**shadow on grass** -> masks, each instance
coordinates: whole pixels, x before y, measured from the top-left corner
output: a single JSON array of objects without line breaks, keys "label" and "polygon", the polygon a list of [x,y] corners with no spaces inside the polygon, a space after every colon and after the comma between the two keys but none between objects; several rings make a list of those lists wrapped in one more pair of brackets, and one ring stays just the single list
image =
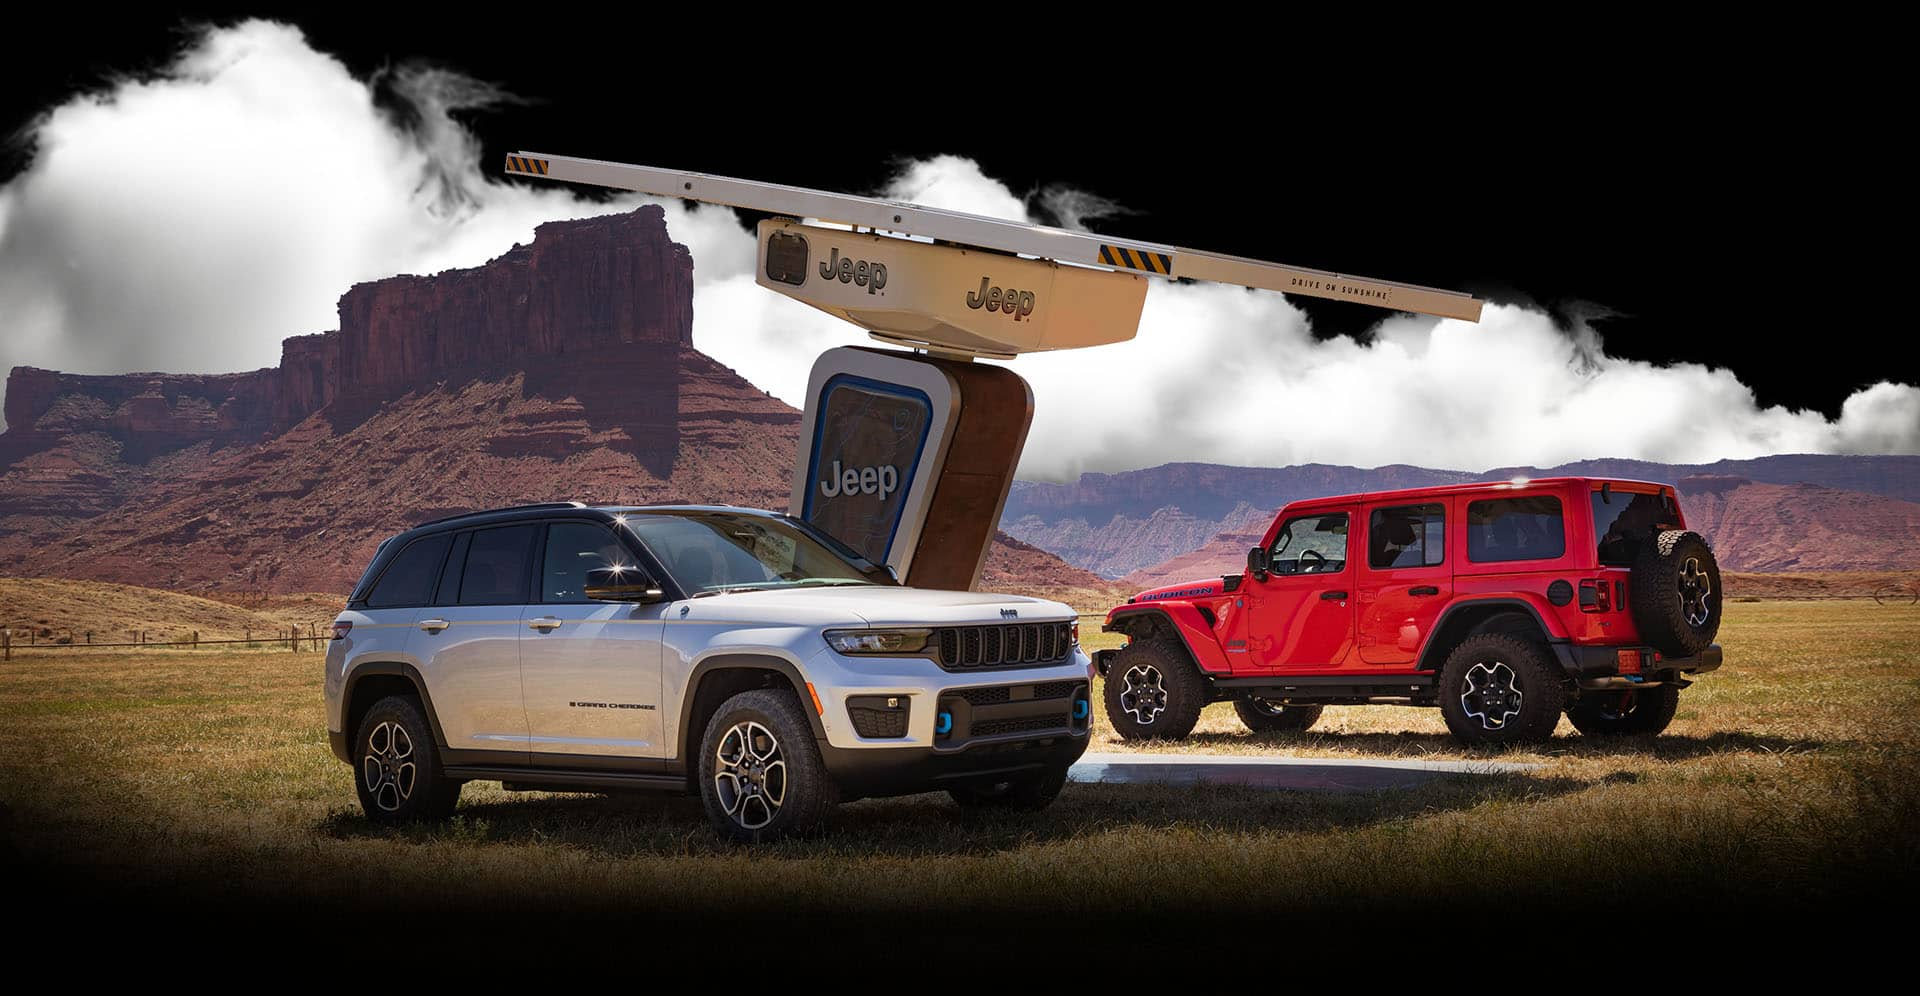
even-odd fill
[{"label": "shadow on grass", "polygon": [[[1188,832],[1199,838],[1224,834],[1275,834],[1355,829],[1496,802],[1530,802],[1578,791],[1598,782],[1503,773],[1447,776],[1410,788],[1361,793],[1294,792],[1221,785],[1070,784],[1050,809],[1034,814],[963,811],[942,793],[859,802],[839,807],[823,829],[806,837],[753,847],[753,856],[797,859],[985,855],[1052,843],[1111,836],[1136,839]],[[424,844],[446,842],[559,845],[609,857],[722,854],[733,848],[710,828],[700,800],[688,797],[543,795],[505,799],[478,799],[462,804],[453,820],[391,829],[367,822],[357,810],[337,810],[318,823],[317,832],[339,838],[402,839]]]},{"label": "shadow on grass", "polygon": [[[1822,740],[1723,731],[1702,736],[1666,734],[1655,736],[1592,737],[1577,735],[1557,737],[1546,743],[1522,747],[1473,747],[1462,745],[1447,734],[1417,733],[1309,733],[1302,734],[1270,733],[1261,734],[1197,733],[1175,743],[1193,747],[1264,747],[1279,753],[1307,748],[1351,753],[1355,759],[1442,759],[1497,760],[1540,754],[1581,758],[1611,758],[1626,757],[1662,760],[1680,760],[1720,754],[1748,752],[1779,753],[1814,751],[1840,745]],[[1155,747],[1151,740],[1129,743],[1127,747],[1149,752]]]}]

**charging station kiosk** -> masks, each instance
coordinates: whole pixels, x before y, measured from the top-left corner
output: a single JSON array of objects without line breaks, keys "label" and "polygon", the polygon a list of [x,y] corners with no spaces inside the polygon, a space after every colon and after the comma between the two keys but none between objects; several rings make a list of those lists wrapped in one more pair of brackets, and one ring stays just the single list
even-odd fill
[{"label": "charging station kiosk", "polygon": [[892,349],[841,346],[821,354],[810,376],[789,512],[820,527],[917,588],[965,590],[976,584],[1005,503],[1032,419],[1034,399],[1028,383],[1008,368],[972,360],[1122,342],[1136,334],[1150,278],[1208,280],[1477,322],[1483,302],[1461,293],[998,219],[904,203],[689,172],[520,152],[507,157],[506,172],[726,205],[774,215],[758,225],[757,283],[855,324]]}]

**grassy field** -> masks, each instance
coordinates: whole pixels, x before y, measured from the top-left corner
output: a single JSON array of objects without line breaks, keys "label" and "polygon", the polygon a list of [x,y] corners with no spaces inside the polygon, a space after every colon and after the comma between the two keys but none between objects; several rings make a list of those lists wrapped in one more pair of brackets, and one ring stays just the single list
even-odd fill
[{"label": "grassy field", "polygon": [[[1076,917],[1273,915],[1311,918],[1392,909],[1675,906],[1749,911],[1834,906],[1910,888],[1920,859],[1920,791],[1911,783],[1920,757],[1920,610],[1856,602],[1732,603],[1722,637],[1729,664],[1686,693],[1671,732],[1659,738],[1597,743],[1562,727],[1550,746],[1522,752],[1464,751],[1446,738],[1435,710],[1330,708],[1317,731],[1303,737],[1249,736],[1224,705],[1210,708],[1187,751],[1483,758],[1540,761],[1533,773],[1463,776],[1408,790],[1342,795],[1155,786],[1071,786],[1056,806],[1038,816],[963,816],[941,795],[849,805],[820,836],[753,849],[730,848],[710,833],[693,799],[508,794],[492,783],[470,784],[451,823],[389,831],[360,819],[347,769],[325,747],[318,654],[280,652],[29,653],[0,670],[0,851],[51,893],[157,904],[220,902],[307,909],[366,906],[395,895],[450,908],[510,899],[522,910],[614,909],[687,916],[745,910],[902,917],[935,911]],[[1102,734],[1098,749],[1129,749]]]}]

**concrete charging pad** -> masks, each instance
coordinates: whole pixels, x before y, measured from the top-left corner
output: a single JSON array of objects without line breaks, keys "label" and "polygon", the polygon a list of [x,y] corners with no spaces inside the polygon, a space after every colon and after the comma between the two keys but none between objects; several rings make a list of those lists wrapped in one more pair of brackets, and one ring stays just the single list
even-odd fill
[{"label": "concrete charging pad", "polygon": [[1069,771],[1069,780],[1082,783],[1195,785],[1200,784],[1232,784],[1266,789],[1345,792],[1361,792],[1414,787],[1441,778],[1526,772],[1540,768],[1540,764],[1486,761],[1307,758],[1280,756],[1239,756],[1088,752]]}]

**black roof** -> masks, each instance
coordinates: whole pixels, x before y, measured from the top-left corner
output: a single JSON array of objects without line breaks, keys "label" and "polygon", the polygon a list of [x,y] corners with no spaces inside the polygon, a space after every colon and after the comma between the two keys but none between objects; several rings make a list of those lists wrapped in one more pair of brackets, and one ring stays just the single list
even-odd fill
[{"label": "black roof", "polygon": [[727,512],[768,517],[783,517],[785,513],[731,505],[694,505],[690,504],[654,505],[591,505],[571,501],[538,503],[465,513],[427,521],[404,531],[399,535],[409,535],[416,532],[440,531],[432,527],[459,528],[488,524],[554,517],[558,512],[562,518],[573,512],[575,517],[611,521],[618,515],[654,512],[679,513],[704,511]]}]

